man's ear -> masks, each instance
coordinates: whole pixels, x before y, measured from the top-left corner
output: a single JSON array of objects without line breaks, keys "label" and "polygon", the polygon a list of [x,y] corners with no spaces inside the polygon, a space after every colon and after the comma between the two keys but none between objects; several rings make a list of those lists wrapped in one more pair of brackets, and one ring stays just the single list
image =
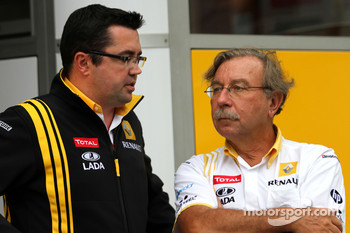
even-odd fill
[{"label": "man's ear", "polygon": [[276,113],[281,105],[284,97],[282,92],[280,92],[274,91],[271,96],[270,99],[269,111],[268,113],[271,118],[273,118]]},{"label": "man's ear", "polygon": [[77,71],[79,71],[82,75],[86,76],[89,72],[90,66],[92,65],[91,58],[88,54],[81,52],[77,52],[74,57],[74,66],[76,67]]}]

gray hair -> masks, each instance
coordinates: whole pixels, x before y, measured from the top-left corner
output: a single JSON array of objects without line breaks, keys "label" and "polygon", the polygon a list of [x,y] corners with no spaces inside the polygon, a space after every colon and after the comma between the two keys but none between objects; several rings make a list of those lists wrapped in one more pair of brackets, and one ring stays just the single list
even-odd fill
[{"label": "gray hair", "polygon": [[277,58],[275,51],[269,50],[265,50],[254,48],[234,48],[229,50],[221,52],[216,56],[212,65],[207,71],[204,76],[204,79],[211,83],[212,82],[217,71],[221,64],[228,60],[238,57],[242,57],[249,56],[255,57],[262,61],[264,70],[263,81],[262,85],[267,87],[269,89],[264,89],[265,93],[267,97],[271,97],[273,91],[275,91],[283,93],[283,100],[280,106],[275,115],[279,114],[282,110],[282,107],[288,95],[290,88],[294,86],[294,79],[291,79],[291,81],[287,81],[287,78],[281,67],[280,62]]}]

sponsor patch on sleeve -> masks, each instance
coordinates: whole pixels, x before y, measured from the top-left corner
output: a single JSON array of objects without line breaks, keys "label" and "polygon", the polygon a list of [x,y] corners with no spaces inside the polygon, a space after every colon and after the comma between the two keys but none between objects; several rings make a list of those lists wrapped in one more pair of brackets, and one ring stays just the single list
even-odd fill
[{"label": "sponsor patch on sleeve", "polygon": [[341,204],[343,201],[342,197],[336,189],[332,189],[330,193],[331,198],[333,199],[336,204]]},{"label": "sponsor patch on sleeve", "polygon": [[6,130],[7,131],[13,130],[12,129],[12,127],[6,123],[0,120],[0,128],[2,128]]},{"label": "sponsor patch on sleeve", "polygon": [[333,158],[337,159],[339,158],[335,155],[327,155],[323,154],[322,157],[323,158]]}]

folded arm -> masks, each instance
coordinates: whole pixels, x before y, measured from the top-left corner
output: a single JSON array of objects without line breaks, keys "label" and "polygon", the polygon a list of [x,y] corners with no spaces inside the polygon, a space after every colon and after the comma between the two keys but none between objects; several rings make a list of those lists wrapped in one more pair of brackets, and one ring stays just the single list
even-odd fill
[{"label": "folded arm", "polygon": [[[257,216],[251,213],[250,214],[246,211],[220,208],[214,209],[200,205],[196,205],[188,208],[181,212],[181,213],[178,217],[176,225],[176,231],[185,233],[195,233],[199,232],[203,233],[208,232],[212,233],[235,232],[247,232],[251,233],[258,232],[262,233],[265,232],[293,232],[297,233],[301,232],[306,233],[329,232],[340,233],[342,230],[342,225],[339,219],[332,214],[317,217],[313,214],[317,209],[313,207],[311,212],[305,211],[305,215],[292,222],[285,221],[286,225],[274,226],[269,223],[269,218],[272,219],[281,218],[281,215],[271,216]],[[274,211],[280,214],[284,211]]]}]

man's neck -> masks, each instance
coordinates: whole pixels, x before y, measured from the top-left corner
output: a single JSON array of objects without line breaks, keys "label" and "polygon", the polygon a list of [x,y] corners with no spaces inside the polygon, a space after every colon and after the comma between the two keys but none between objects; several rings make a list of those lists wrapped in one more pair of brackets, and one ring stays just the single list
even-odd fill
[{"label": "man's neck", "polygon": [[259,135],[255,135],[251,137],[234,138],[233,140],[226,139],[236,151],[238,155],[244,159],[250,166],[254,166],[260,163],[262,159],[269,151],[274,144],[276,140],[276,133],[272,127],[268,130],[264,131],[263,135],[257,136]]},{"label": "man's neck", "polygon": [[110,127],[112,123],[115,113],[115,108],[110,108],[108,109],[103,109],[103,115],[104,121],[106,125],[108,130],[109,130]]}]

